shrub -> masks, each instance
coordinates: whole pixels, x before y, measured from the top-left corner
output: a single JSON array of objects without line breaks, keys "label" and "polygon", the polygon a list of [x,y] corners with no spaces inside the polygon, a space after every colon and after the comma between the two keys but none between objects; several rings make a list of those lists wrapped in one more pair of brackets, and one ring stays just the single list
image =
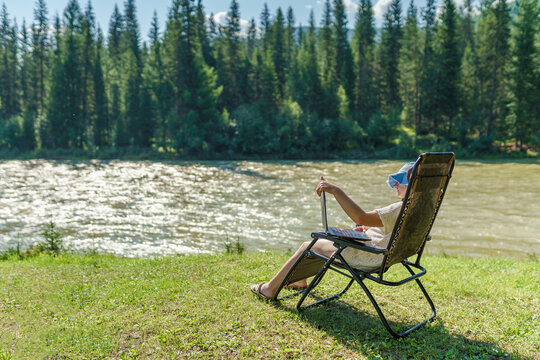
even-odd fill
[{"label": "shrub", "polygon": [[49,253],[49,254],[58,255],[62,250],[63,252],[63,247],[62,234],[57,230],[55,225],[53,221],[51,220],[42,234],[46,239],[42,242],[38,243],[35,248],[40,252]]},{"label": "shrub", "polygon": [[225,250],[226,254],[233,254],[235,253],[240,255],[244,253],[245,249],[245,248],[240,242],[238,237],[236,243],[231,243],[228,239],[225,243]]}]

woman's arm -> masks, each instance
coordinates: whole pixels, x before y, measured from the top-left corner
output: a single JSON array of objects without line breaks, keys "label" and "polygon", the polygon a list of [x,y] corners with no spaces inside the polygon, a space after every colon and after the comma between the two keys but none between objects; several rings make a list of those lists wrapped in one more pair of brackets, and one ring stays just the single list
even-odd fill
[{"label": "woman's arm", "polygon": [[382,227],[383,225],[379,215],[375,210],[368,212],[366,212],[351,199],[348,196],[342,189],[337,186],[330,183],[323,179],[321,181],[317,187],[316,192],[320,196],[323,191],[333,194],[340,205],[345,212],[356,224],[369,226],[372,227]]}]

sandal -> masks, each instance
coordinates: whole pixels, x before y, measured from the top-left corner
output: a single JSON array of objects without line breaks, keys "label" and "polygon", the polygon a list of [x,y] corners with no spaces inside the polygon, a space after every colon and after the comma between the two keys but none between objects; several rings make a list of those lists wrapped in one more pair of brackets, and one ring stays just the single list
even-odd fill
[{"label": "sandal", "polygon": [[261,291],[261,288],[264,283],[259,283],[261,284],[255,284],[250,286],[251,292],[252,292],[260,298],[264,300],[274,300],[273,298],[265,296]]}]

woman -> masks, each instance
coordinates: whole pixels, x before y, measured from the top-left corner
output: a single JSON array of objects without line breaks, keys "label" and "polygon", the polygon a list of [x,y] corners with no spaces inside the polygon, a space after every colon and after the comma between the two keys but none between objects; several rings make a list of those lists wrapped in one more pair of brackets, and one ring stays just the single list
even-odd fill
[{"label": "woman", "polygon": [[[322,178],[316,189],[316,193],[320,196],[323,191],[332,194],[345,212],[357,225],[356,230],[364,231],[370,238],[370,246],[380,248],[386,248],[402,205],[401,201],[394,203],[383,208],[366,212],[351,199],[347,195],[341,188],[328,182]],[[251,291],[263,299],[274,299],[280,285],[290,269],[308,246],[311,242],[305,242],[283,266],[274,277],[267,282],[251,286]],[[371,253],[348,247],[341,254],[346,261],[353,267],[364,270],[377,269],[382,261],[384,255]],[[390,187],[397,190],[397,195],[402,201],[406,193],[411,171],[415,163],[411,162],[406,164],[396,173],[389,176],[387,182]],[[310,250],[326,257],[331,257],[336,250],[333,242],[325,239],[319,239]],[[286,286],[296,288],[304,288],[308,286],[305,278]],[[306,277],[315,275],[315,271]],[[302,266],[301,262],[298,266]]]}]

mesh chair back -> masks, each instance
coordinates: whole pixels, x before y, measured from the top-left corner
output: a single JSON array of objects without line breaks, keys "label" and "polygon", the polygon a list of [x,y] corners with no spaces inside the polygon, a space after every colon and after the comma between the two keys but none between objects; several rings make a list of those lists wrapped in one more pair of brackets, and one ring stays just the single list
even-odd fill
[{"label": "mesh chair back", "polygon": [[426,153],[419,156],[414,167],[402,208],[391,237],[388,247],[388,252],[382,269],[386,270],[392,265],[416,254],[421,250],[428,237],[443,198],[454,166],[455,158],[454,153]]}]

